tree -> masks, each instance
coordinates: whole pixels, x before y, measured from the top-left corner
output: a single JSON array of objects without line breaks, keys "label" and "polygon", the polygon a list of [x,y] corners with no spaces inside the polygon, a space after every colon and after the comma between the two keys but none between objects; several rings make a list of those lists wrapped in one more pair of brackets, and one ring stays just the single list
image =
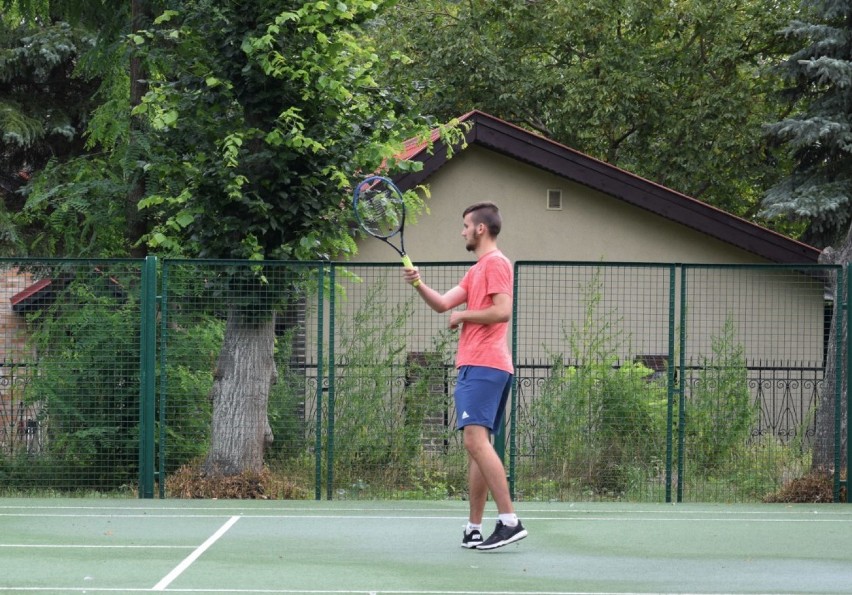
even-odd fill
[{"label": "tree", "polygon": [[[839,249],[826,248],[821,258],[822,262],[839,264],[852,262],[852,98],[852,0],[803,0],[800,19],[791,22],[784,32],[803,46],[780,64],[789,83],[786,95],[792,106],[799,107],[788,117],[767,127],[770,137],[790,150],[794,164],[793,173],[770,190],[763,201],[768,215],[803,219],[809,224],[804,238],[821,247],[841,241]],[[817,412],[817,435],[815,439],[813,465],[816,470],[834,469],[834,432],[836,339],[839,332],[845,350],[848,332],[846,324],[840,327],[842,305],[835,300],[822,396]],[[847,379],[844,373],[839,394],[846,394]],[[843,417],[841,435],[845,436],[848,421]],[[845,461],[846,448],[840,448]]]},{"label": "tree", "polygon": [[803,106],[790,116],[767,126],[769,137],[790,149],[794,163],[793,173],[768,191],[763,202],[767,216],[786,216],[807,220],[808,228],[803,239],[821,248],[841,241],[852,220],[852,4],[849,0],[804,0],[802,17],[811,21],[796,20],[783,30],[786,35],[805,45],[779,66],[790,84],[784,95],[793,107]]},{"label": "tree", "polygon": [[[62,128],[64,136],[46,135],[38,142],[43,159],[29,154],[25,158],[26,183],[9,187],[6,218],[10,238],[13,233],[28,235],[14,249],[17,255],[24,251],[38,255],[117,256],[133,252],[145,228],[138,218],[139,181],[141,177],[137,164],[139,134],[132,134],[128,103],[131,96],[140,96],[144,82],[137,57],[128,58],[126,38],[131,29],[131,16],[143,15],[152,3],[142,0],[65,0],[61,2],[22,0],[0,0],[5,23],[43,38],[40,59],[50,61],[70,52],[60,68],[53,67],[51,81],[37,81],[27,69],[17,72],[27,83],[17,85],[19,93],[41,83],[26,103],[28,111],[35,105],[55,121],[66,121],[56,116],[76,109],[73,125]],[[54,31],[70,31],[86,43],[75,43],[72,38],[60,39]],[[60,92],[66,89],[80,89],[81,100]],[[120,204],[115,199],[119,193],[127,197]],[[138,17],[133,23],[138,27],[144,20]],[[130,200],[133,208],[120,208]],[[45,46],[54,37],[56,46]]]},{"label": "tree", "polygon": [[403,0],[384,22],[380,38],[414,59],[406,69],[387,68],[387,76],[418,89],[420,110],[442,120],[478,108],[548,136],[571,147],[742,216],[754,219],[762,192],[779,176],[777,164],[767,150],[761,129],[762,123],[778,117],[781,107],[773,93],[779,79],[761,75],[764,63],[775,55],[788,53],[778,31],[793,13],[793,0],[680,0],[672,3],[643,0],[592,0],[588,2],[534,2],[526,0]]},{"label": "tree", "polygon": [[146,119],[150,128],[145,163],[149,193],[139,202],[151,227],[144,240],[160,254],[256,260],[259,266],[212,281],[240,291],[228,308],[225,335],[212,390],[213,430],[204,471],[227,474],[261,470],[265,442],[271,438],[266,416],[269,390],[277,375],[273,357],[276,312],[292,307],[278,296],[294,294],[274,285],[299,283],[291,277],[274,276],[259,263],[269,259],[317,259],[354,251],[345,201],[353,175],[382,167],[403,168],[393,160],[405,138],[425,130],[424,122],[408,116],[409,102],[373,78],[378,58],[371,40],[362,33],[361,24],[375,17],[382,4],[366,0],[343,3],[255,0],[250,3],[192,0],[157,17],[152,28],[132,36],[136,51],[142,53],[152,72],[149,89],[133,113]]},{"label": "tree", "polygon": [[[255,0],[248,2],[194,0],[179,4],[179,10],[162,10],[163,4],[135,0],[115,5],[113,25],[100,31],[92,53],[76,67],[78,72],[97,72],[103,81],[88,126],[85,150],[73,160],[53,161],[26,186],[26,221],[42,226],[41,253],[69,255],[122,255],[139,246],[165,256],[253,259],[259,265],[210,280],[240,295],[229,305],[224,342],[211,395],[215,405],[212,438],[205,469],[227,473],[257,470],[263,461],[264,442],[269,436],[265,410],[269,387],[277,375],[272,358],[277,312],[290,312],[299,304],[280,302],[300,281],[292,275],[267,275],[261,261],[268,259],[316,259],[354,251],[346,202],[352,176],[382,167],[395,172],[407,165],[394,161],[404,139],[425,131],[425,121],[409,116],[410,101],[373,77],[380,57],[361,27],[380,13],[387,3],[358,0],[344,3]],[[27,18],[48,22],[61,18],[88,24],[104,3],[77,0],[60,3],[0,0]],[[73,216],[58,222],[54,214],[71,208]],[[145,15],[158,15],[144,28]],[[142,82],[134,72],[148,73]]]},{"label": "tree", "polygon": [[92,96],[99,85],[97,78],[73,77],[78,61],[94,44],[94,38],[83,30],[62,22],[47,25],[23,23],[13,26],[0,18],[0,45],[3,49],[0,61],[0,128],[3,132],[0,138],[0,193],[2,197],[3,221],[2,247],[5,252],[16,253],[23,248],[28,230],[22,230],[13,223],[12,216],[23,208],[24,201],[20,189],[52,160],[63,161],[84,151],[84,136],[93,106]]}]

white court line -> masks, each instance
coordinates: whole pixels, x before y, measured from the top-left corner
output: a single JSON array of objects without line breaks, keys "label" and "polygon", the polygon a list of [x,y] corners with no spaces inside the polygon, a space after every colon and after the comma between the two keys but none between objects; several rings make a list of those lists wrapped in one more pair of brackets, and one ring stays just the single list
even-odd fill
[{"label": "white court line", "polygon": [[[378,513],[390,517],[387,510],[382,511],[380,507],[286,506],[278,506],[256,508],[243,506],[109,506],[0,504],[0,511],[7,510],[20,512],[0,512],[0,516],[36,516],[35,511],[66,511],[70,513],[82,510],[102,511],[89,516],[130,517],[151,516],[148,511],[163,513],[170,511],[189,513],[175,516],[192,517],[218,516],[229,512],[247,517],[274,514],[328,513],[329,516],[356,513],[367,515]],[[817,515],[852,516],[852,507],[845,504],[793,505],[797,508],[781,508],[771,504],[755,504],[763,510],[738,510],[736,505],[715,509],[711,504],[709,508],[696,510],[694,504],[660,504],[659,508],[646,509],[586,508],[570,504],[564,507],[546,507],[526,506],[515,503],[525,517],[535,513],[615,515],[624,514],[637,515],[646,514],[725,516],[774,516]],[[393,508],[390,512],[427,514],[432,513],[454,514],[454,510],[446,508],[411,507],[407,508]],[[103,511],[120,511],[117,515]],[[210,514],[190,514],[194,512]],[[54,516],[63,516],[57,512]]]},{"label": "white court line", "polygon": [[[321,595],[482,595],[482,591],[398,590],[300,590],[277,589],[168,589],[168,593],[207,593],[238,594]],[[488,591],[489,595],[648,595],[648,592],[619,591]],[[96,592],[151,593],[150,589],[126,588],[101,588],[79,587],[57,589],[64,592],[78,592],[87,593]],[[37,587],[0,587],[0,592],[6,591],[25,592],[56,592],[57,588]],[[731,595],[739,592],[690,592],[690,595]],[[745,591],[750,595],[778,595],[773,592],[763,593]],[[675,595],[683,595],[678,591],[673,592],[655,592],[659,594],[671,593]]]},{"label": "white court line", "polygon": [[[573,514],[630,514],[634,515],[641,514],[702,515],[735,516],[801,515],[806,514],[823,515],[852,516],[852,507],[844,504],[824,504],[808,508],[802,504],[800,509],[772,509],[773,505],[761,504],[754,505],[768,508],[764,510],[694,510],[692,504],[660,504],[668,510],[652,509],[615,509],[585,508],[568,505],[562,512]],[[182,506],[74,506],[64,505],[20,505],[0,504],[0,510],[21,510],[26,511],[45,510],[68,511],[90,510],[101,511],[115,510],[133,512],[126,514],[94,514],[90,516],[103,516],[126,517],[151,516],[144,511],[164,512],[169,511],[193,511],[208,512],[213,515],[235,512],[242,516],[263,516],[251,514],[264,509],[238,506],[211,507],[199,506],[186,507]],[[281,514],[296,514],[301,512],[358,513],[368,514],[377,510],[376,508],[356,507],[346,508],[340,507],[310,506],[302,507],[280,507]],[[398,508],[392,510],[403,513],[417,513],[422,514],[433,512],[449,514],[448,508]],[[555,513],[552,507],[523,507],[516,502],[516,507],[520,508],[524,516],[537,513]],[[9,513],[0,512],[0,516],[33,516],[36,514],[27,512]],[[199,513],[198,517],[208,516]],[[387,511],[381,513],[387,517]]]},{"label": "white court line", "polygon": [[200,518],[207,519],[224,516],[223,514],[151,514],[100,514],[92,513],[88,514],[54,513],[49,514],[45,513],[0,513],[0,517],[22,517],[27,518],[31,517],[44,518],[98,518],[121,519],[156,518]]},{"label": "white court line", "polygon": [[[259,589],[168,589],[168,593],[207,593],[238,594],[321,595],[482,595],[482,591],[471,591],[453,590],[449,591],[433,590],[419,590],[415,591],[407,590],[319,590]],[[648,595],[648,592],[619,591],[488,591],[488,595]],[[150,589],[128,588],[101,588],[80,587],[59,589],[64,592],[80,592],[84,593],[97,592],[145,593],[151,593]],[[45,587],[0,587],[0,592],[6,591],[25,592],[54,592],[58,589]],[[731,595],[739,592],[688,592],[692,595]],[[778,595],[774,592],[762,593],[758,592],[754,593],[746,591],[749,595]],[[673,592],[654,592],[660,594],[672,593],[674,595],[683,595],[680,591]]]},{"label": "white court line", "polygon": [[152,590],[157,591],[164,591],[172,581],[173,581],[181,574],[237,522],[241,518],[238,516],[232,516],[227,522],[200,546],[195,550],[164,578],[154,586]]},{"label": "white court line", "polygon": [[[793,515],[789,513],[777,514],[772,518],[761,518],[761,516],[739,516],[734,513],[728,513],[723,516],[665,516],[658,511],[647,516],[601,516],[598,510],[598,515],[548,516],[529,515],[521,512],[520,516],[524,521],[573,522],[713,522],[726,523],[733,522],[766,523],[852,523],[852,517],[844,518],[835,516],[830,513],[822,514],[816,512]],[[241,519],[283,519],[294,520],[331,519],[354,520],[364,519],[383,520],[458,520],[461,516],[362,514],[288,514],[238,515]],[[152,514],[130,515],[95,514],[68,514],[0,513],[0,517],[77,518],[95,518],[128,519],[138,518],[153,519],[182,519],[211,518],[218,515],[176,514]],[[762,516],[769,517],[768,513]]]},{"label": "white court line", "polygon": [[193,546],[167,545],[100,545],[78,544],[53,545],[47,544],[8,544],[0,543],[0,548],[42,549],[189,549]]}]

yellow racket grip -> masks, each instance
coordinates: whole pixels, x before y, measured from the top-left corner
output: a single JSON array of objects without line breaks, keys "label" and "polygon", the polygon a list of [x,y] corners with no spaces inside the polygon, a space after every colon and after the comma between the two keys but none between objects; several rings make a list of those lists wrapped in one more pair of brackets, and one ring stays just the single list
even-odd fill
[{"label": "yellow racket grip", "polygon": [[[414,267],[413,263],[408,255],[402,255],[402,263],[405,268],[409,268],[413,269]],[[412,283],[412,287],[418,287],[422,282],[418,279]]]}]

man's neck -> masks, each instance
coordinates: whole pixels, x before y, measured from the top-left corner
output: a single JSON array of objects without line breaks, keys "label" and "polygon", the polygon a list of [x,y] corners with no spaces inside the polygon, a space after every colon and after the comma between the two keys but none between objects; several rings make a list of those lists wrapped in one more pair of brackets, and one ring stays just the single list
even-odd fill
[{"label": "man's neck", "polygon": [[481,241],[475,252],[474,252],[478,260],[479,260],[486,255],[498,249],[496,241],[490,239]]}]

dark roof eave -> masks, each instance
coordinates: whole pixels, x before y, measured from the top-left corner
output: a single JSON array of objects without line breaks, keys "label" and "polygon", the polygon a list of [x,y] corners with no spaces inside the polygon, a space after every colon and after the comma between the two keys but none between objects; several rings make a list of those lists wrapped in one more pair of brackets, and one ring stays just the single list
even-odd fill
[{"label": "dark roof eave", "polygon": [[[473,126],[467,135],[467,142],[511,157],[599,191],[776,263],[817,263],[821,251],[817,249],[720,210],[707,204],[652,182],[481,112],[471,112],[459,119],[473,121]],[[423,162],[423,170],[399,177],[398,182],[402,187],[409,188],[421,183],[447,162],[445,146],[441,140],[437,140],[432,151],[428,153],[423,149],[409,157]]]},{"label": "dark roof eave", "polygon": [[23,290],[10,297],[10,304],[13,311],[17,313],[24,312],[33,306],[33,304],[41,300],[44,294],[48,294],[52,292],[52,279],[47,278],[36,282],[27,287]]}]

